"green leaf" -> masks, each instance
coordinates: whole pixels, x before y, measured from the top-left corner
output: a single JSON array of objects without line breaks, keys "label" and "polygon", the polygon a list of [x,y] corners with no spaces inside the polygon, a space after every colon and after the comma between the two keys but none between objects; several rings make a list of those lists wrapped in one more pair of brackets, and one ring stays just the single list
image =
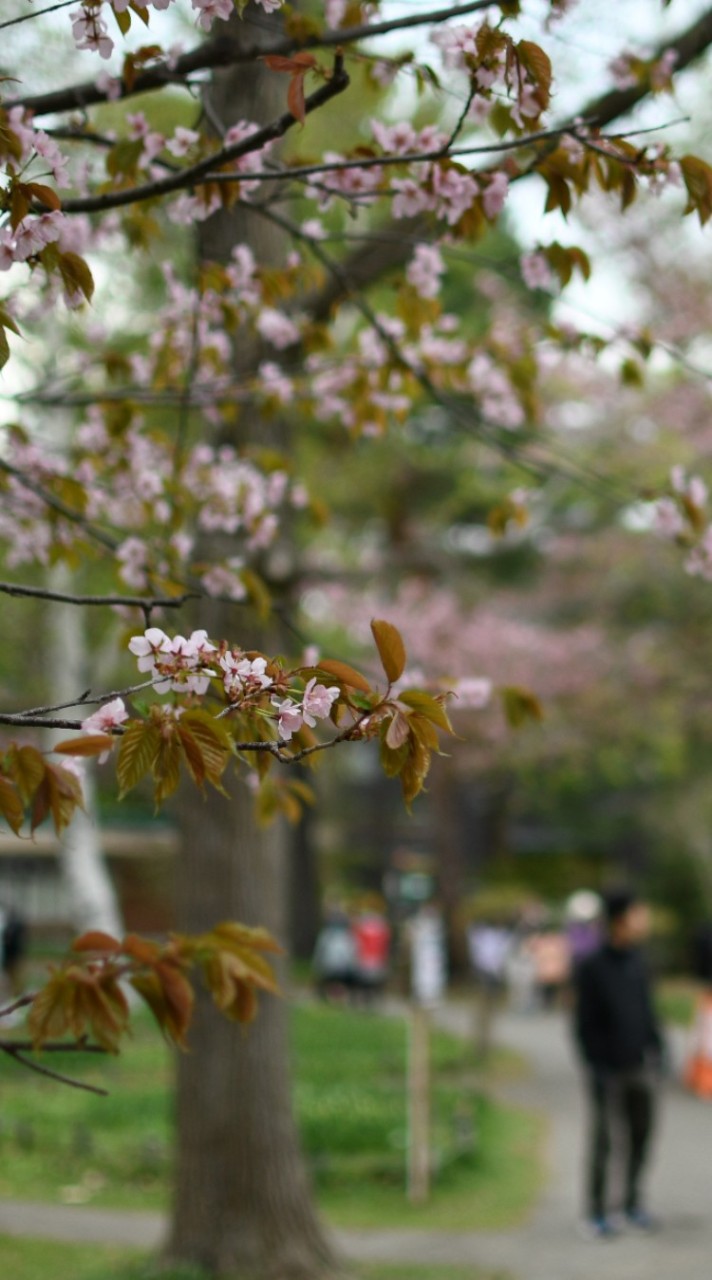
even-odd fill
[{"label": "green leaf", "polygon": [[530,690],[517,686],[505,686],[500,691],[507,720],[511,727],[519,729],[527,720],[542,721],[544,714],[541,702]]},{"label": "green leaf", "polygon": [[408,690],[398,695],[398,701],[413,709],[444,731],[452,734],[454,731],[442,701],[423,690]]},{"label": "green leaf", "polygon": [[181,758],[185,753],[177,733],[167,738],[162,735],[159,736],[159,747],[153,762],[152,771],[155,783],[154,794],[157,808],[167,798],[174,793],[180,783],[180,770]]},{"label": "green leaf", "polygon": [[72,252],[58,254],[58,266],[65,288],[69,294],[81,293],[87,301],[90,301],[94,291],[94,281],[90,270],[84,259]]},{"label": "green leaf", "polygon": [[117,777],[119,784],[119,798],[123,798],[153,767],[161,742],[160,730],[154,723],[141,720],[132,720],[128,725],[121,739],[117,762]]},{"label": "green leaf", "polygon": [[712,167],[697,156],[691,155],[684,155],[679,162],[689,199],[685,213],[697,210],[701,225],[704,225],[712,215]]},{"label": "green leaf", "polygon": [[113,13],[117,24],[122,35],[126,35],[130,29],[131,25],[131,15],[128,9],[122,12],[118,12],[112,8]]}]

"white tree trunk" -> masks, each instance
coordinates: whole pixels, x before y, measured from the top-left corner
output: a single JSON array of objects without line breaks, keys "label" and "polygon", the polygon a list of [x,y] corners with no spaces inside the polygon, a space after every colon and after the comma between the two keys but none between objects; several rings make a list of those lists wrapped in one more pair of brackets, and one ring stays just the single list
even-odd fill
[{"label": "white tree trunk", "polygon": [[[72,926],[78,930],[97,929],[119,937],[123,934],[123,924],[117,897],[103,856],[97,815],[94,778],[89,764],[83,783],[86,811],[78,810],[60,840],[60,862],[68,892]],[[50,637],[49,696],[53,704],[65,703],[87,689],[89,668],[83,611],[74,605],[56,603],[49,606],[48,622]],[[68,591],[71,581],[69,571],[63,566],[56,566],[51,575],[52,590]],[[55,741],[67,736],[65,731],[51,732],[51,740]]]}]

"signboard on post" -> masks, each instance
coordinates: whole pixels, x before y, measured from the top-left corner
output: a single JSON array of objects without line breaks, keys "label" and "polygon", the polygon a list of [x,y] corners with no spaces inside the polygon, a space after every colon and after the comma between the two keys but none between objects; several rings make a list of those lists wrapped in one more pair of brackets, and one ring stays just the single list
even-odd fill
[{"label": "signboard on post", "polygon": [[429,1050],[429,1011],[438,1004],[444,995],[446,983],[446,967],[443,922],[437,910],[431,906],[424,906],[410,922],[411,958],[411,989],[413,1000],[411,1011],[408,1071],[408,1198],[415,1203],[421,1203],[428,1198],[430,1179],[430,1073]]},{"label": "signboard on post", "polygon": [[411,922],[411,991],[415,1003],[427,1008],[438,1004],[444,995],[446,984],[446,964],[444,931],[442,919],[438,911],[429,905],[421,909]]}]

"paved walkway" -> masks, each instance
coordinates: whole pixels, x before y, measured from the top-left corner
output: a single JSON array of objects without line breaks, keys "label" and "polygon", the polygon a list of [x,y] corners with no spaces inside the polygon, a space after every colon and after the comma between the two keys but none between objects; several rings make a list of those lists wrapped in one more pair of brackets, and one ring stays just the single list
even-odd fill
[{"label": "paved walkway", "polygon": [[[663,1229],[654,1236],[629,1235],[614,1241],[587,1243],[577,1233],[583,1134],[583,1110],[565,1023],[557,1014],[502,1017],[498,1026],[498,1041],[524,1053],[533,1069],[525,1081],[507,1090],[509,1096],[550,1116],[548,1175],[538,1206],[527,1222],[509,1233],[470,1233],[394,1231],[336,1233],[337,1247],[355,1262],[371,1261],[430,1264],[478,1264],[511,1274],[518,1280],[678,1280],[708,1280],[712,1271],[712,1177],[712,1104],[699,1103],[672,1084],[666,1089],[649,1203],[663,1217]],[[131,1245],[151,1249],[161,1242],[166,1224],[160,1214],[0,1202],[0,1233],[56,1239]],[[439,1019],[454,1031],[464,1031],[470,1019],[469,1011],[450,1005]]]}]

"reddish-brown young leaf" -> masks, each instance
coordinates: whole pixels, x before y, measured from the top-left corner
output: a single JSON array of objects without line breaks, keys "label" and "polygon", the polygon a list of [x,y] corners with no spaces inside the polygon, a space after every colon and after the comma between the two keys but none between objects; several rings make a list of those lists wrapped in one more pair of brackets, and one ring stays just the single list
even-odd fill
[{"label": "reddish-brown young leaf", "polygon": [[46,770],[33,796],[31,811],[31,831],[33,832],[44,822],[50,811],[51,797],[49,783]]},{"label": "reddish-brown young leaf", "polygon": [[407,660],[405,647],[400,633],[395,626],[384,620],[375,619],[371,623],[371,630],[374,637],[385,673],[390,683],[395,683],[403,673]]},{"label": "reddish-brown young leaf", "polygon": [[270,70],[291,74],[287,97],[288,108],[297,121],[303,125],[306,117],[304,83],[305,77],[309,70],[316,66],[316,60],[312,54],[302,52],[290,57],[286,57],[279,55],[265,55],[263,59]]},{"label": "reddish-brown young leaf", "polygon": [[161,956],[162,949],[158,943],[130,933],[123,940],[121,947],[123,954],[143,965],[152,966]]},{"label": "reddish-brown young leaf", "polygon": [[29,1032],[35,1047],[40,1047],[45,1040],[61,1037],[70,1029],[70,1019],[73,1013],[73,987],[64,970],[55,970],[45,985],[38,993],[30,1007],[27,1021]]},{"label": "reddish-brown young leaf", "polygon": [[50,209],[55,211],[61,209],[61,201],[56,191],[52,188],[44,184],[34,182],[27,184],[27,191],[37,200]]},{"label": "reddish-brown young leaf", "polygon": [[189,981],[178,965],[167,961],[159,961],[153,968],[153,973],[160,984],[166,1008],[166,1026],[172,1038],[180,1045],[185,1045],[185,1038],[191,1019],[194,1001],[194,993]]},{"label": "reddish-brown young leaf", "polygon": [[325,674],[344,686],[356,689],[368,694],[372,691],[369,681],[358,671],[350,665],[338,660],[326,659],[319,661],[318,667],[306,668],[300,672],[309,678],[314,676],[318,678]]},{"label": "reddish-brown young leaf", "polygon": [[45,776],[46,763],[45,756],[34,746],[21,746],[16,749],[14,745],[9,754],[9,768],[10,776],[17,785],[19,793],[26,804],[31,800],[42,780]]},{"label": "reddish-brown young leaf", "polygon": [[112,954],[116,954],[122,951],[121,943],[113,937],[101,931],[93,930],[84,933],[73,940],[70,949],[75,952],[98,952]]},{"label": "reddish-brown young leaf", "polygon": [[102,1047],[113,1054],[118,1052],[121,1038],[128,1028],[129,1020],[129,1009],[127,1001],[114,973],[105,969],[83,970],[73,967],[67,971],[67,975],[74,983],[74,1010],[70,1020],[71,1027],[77,1037],[83,1035],[88,1028]]},{"label": "reddish-brown young leaf", "polygon": [[78,777],[61,767],[48,764],[46,768],[45,781],[48,791],[49,808],[51,813],[56,833],[61,834],[71,820],[77,807],[82,807],[83,803],[82,789]]},{"label": "reddish-brown young leaf", "polygon": [[25,814],[23,802],[16,786],[5,777],[0,776],[0,813],[14,833],[18,835],[22,826]]},{"label": "reddish-brown young leaf", "polygon": [[63,740],[51,749],[56,753],[79,757],[89,757],[100,754],[111,749],[116,745],[117,739],[111,735],[101,734],[89,734],[73,739]]}]

